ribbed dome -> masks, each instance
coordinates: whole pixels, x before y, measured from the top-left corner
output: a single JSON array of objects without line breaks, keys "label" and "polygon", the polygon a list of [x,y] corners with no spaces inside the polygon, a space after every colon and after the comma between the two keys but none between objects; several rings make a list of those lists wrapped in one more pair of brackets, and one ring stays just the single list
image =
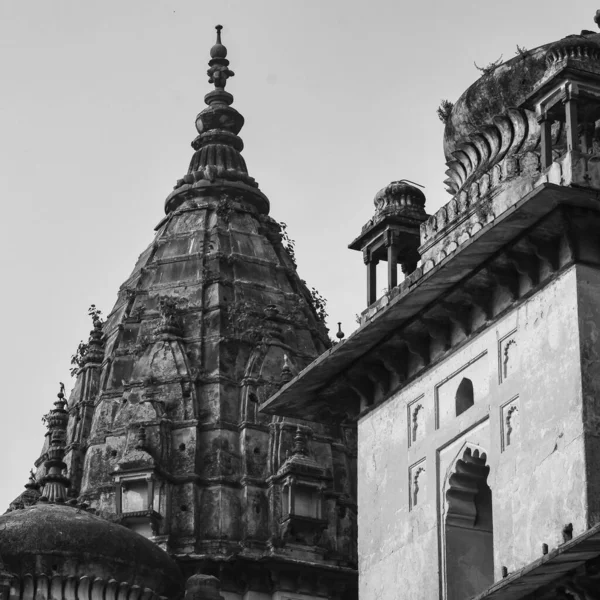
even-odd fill
[{"label": "ribbed dome", "polygon": [[466,141],[470,135],[480,132],[482,128],[490,124],[495,116],[504,114],[509,108],[518,106],[529,94],[543,76],[546,69],[545,57],[548,44],[529,51],[523,56],[518,56],[500,65],[474,82],[460,97],[455,103],[444,130],[444,150],[447,161],[453,160],[452,153],[460,148],[460,144]]},{"label": "ribbed dome", "polygon": [[453,154],[472,135],[478,133],[493,122],[493,118],[504,114],[510,109],[519,106],[541,81],[547,68],[566,58],[590,62],[600,61],[600,34],[584,31],[578,35],[570,35],[556,42],[549,43],[531,50],[523,50],[517,56],[490,70],[471,85],[455,103],[447,122],[444,134],[444,150],[447,161],[453,160]]},{"label": "ribbed dome", "polygon": [[49,504],[38,504],[21,510],[15,510],[0,516],[0,554],[7,570],[22,578],[25,574],[99,577],[151,589],[158,594],[174,597],[182,587],[183,579],[177,565],[167,554],[151,541],[123,526],[109,522],[104,519],[72,506]]},{"label": "ribbed dome", "polygon": [[374,202],[376,209],[376,214],[387,213],[400,213],[408,215],[415,213],[420,215],[425,214],[424,208],[426,199],[424,193],[417,187],[403,180],[398,181],[393,181],[375,195]]}]

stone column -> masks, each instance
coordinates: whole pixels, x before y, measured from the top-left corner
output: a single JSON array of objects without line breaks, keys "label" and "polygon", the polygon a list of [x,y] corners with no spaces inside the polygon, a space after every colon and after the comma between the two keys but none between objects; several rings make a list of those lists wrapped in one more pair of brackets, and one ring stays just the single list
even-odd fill
[{"label": "stone column", "polygon": [[567,129],[566,133],[567,141],[567,150],[570,151],[579,149],[579,139],[578,124],[576,100],[575,98],[571,97],[565,102],[565,107],[566,125]]},{"label": "stone column", "polygon": [[541,139],[540,143],[541,151],[541,169],[543,170],[550,166],[552,162],[552,147],[551,124],[548,118],[547,114],[543,114],[538,120],[541,128]]},{"label": "stone column", "polygon": [[388,243],[387,248],[388,277],[388,289],[390,290],[397,286],[398,279],[397,270],[397,252],[393,240]]},{"label": "stone column", "polygon": [[373,258],[369,252],[365,251],[363,255],[364,261],[367,266],[367,306],[369,306],[375,302],[377,298],[377,293],[376,284],[377,286],[376,267],[379,261]]}]

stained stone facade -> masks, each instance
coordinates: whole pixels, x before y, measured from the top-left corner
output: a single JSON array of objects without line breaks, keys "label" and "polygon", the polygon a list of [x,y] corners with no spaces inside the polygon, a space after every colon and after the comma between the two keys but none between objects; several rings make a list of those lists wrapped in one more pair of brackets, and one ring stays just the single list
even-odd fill
[{"label": "stained stone facade", "polygon": [[[117,301],[104,322],[95,311],[89,342],[80,349],[75,384],[65,410],[65,432],[49,433],[35,476],[6,516],[24,531],[40,509],[39,486],[47,496],[49,476],[60,479],[57,494],[46,500],[60,523],[77,510],[89,520],[90,545],[96,528],[102,523],[154,547],[168,564],[180,570],[178,585],[193,574],[216,575],[226,600],[356,598],[356,448],[354,424],[321,424],[260,414],[257,406],[331,345],[321,314],[304,282],[298,276],[293,256],[283,242],[281,225],[269,216],[269,202],[249,173],[241,153],[243,117],[232,106],[233,96],[224,89],[231,72],[219,28],[207,71],[214,89],[205,96],[206,107],[198,116],[190,168],[166,200],[165,213],[154,238],[119,291]],[[20,554],[2,540],[0,554],[14,574]],[[177,584],[157,593],[174,599],[179,594]],[[55,572],[31,568],[30,577],[51,577]],[[206,585],[194,583],[192,596],[205,597]],[[31,535],[25,553],[37,553],[36,544]],[[60,449],[60,460],[48,460],[54,446]],[[113,577],[108,566],[103,576],[108,581]],[[79,537],[87,526],[82,520]],[[82,597],[76,590],[69,597]]]},{"label": "stained stone facade", "polygon": [[[445,132],[450,201],[433,215],[425,215],[422,194],[410,181],[394,182],[375,195],[376,214],[350,248],[363,251],[367,270],[368,308],[363,312],[359,329],[309,366],[260,407],[262,412],[358,425],[359,582],[361,600],[574,599],[600,599],[600,462],[598,393],[600,370],[600,34],[584,31],[517,56],[485,74],[460,97],[449,116]],[[383,297],[374,298],[376,261],[387,261],[389,290]],[[407,266],[405,280],[395,285],[397,262]],[[386,222],[375,231],[382,205],[390,207]],[[418,252],[418,265],[402,258]]]}]

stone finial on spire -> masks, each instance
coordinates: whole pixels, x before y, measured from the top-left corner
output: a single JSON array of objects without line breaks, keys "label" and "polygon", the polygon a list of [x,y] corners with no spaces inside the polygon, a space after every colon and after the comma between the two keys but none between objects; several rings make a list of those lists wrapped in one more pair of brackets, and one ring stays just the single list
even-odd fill
[{"label": "stone finial on spire", "polygon": [[298,426],[294,438],[293,455],[308,455],[307,443],[307,439],[306,433],[302,430],[301,426]]},{"label": "stone finial on spire", "polygon": [[63,475],[63,470],[67,468],[64,462],[68,417],[68,413],[65,409],[66,402],[64,391],[64,384],[60,381],[60,390],[57,395],[58,399],[54,404],[55,408],[46,416],[49,435],[49,447],[47,453],[47,459],[44,464],[46,472],[41,481],[42,493],[40,500],[55,503],[61,503],[66,501],[68,497],[67,490],[70,484],[69,479]]},{"label": "stone finial on spire", "polygon": [[227,49],[221,42],[221,35],[222,25],[216,25],[217,35],[217,39],[210,51],[211,58],[209,62],[209,67],[207,74],[209,77],[209,83],[213,83],[216,89],[224,90],[228,78],[234,76],[234,72],[228,68],[229,62],[226,57],[227,55]]}]

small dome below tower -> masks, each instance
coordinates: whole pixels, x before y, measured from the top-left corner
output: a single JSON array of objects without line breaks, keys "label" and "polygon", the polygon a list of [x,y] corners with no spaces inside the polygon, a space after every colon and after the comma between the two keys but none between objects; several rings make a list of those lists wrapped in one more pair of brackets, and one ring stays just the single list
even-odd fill
[{"label": "small dome below tower", "polygon": [[375,196],[374,201],[376,218],[385,214],[394,214],[419,217],[425,214],[425,195],[419,188],[405,180],[401,180],[392,182],[378,192]]},{"label": "small dome below tower", "polygon": [[176,563],[161,549],[151,541],[121,525],[114,524],[74,506],[45,503],[18,510],[14,510],[0,517],[0,553],[7,569],[21,579],[28,575],[39,576],[86,577],[93,579],[99,577],[107,581],[114,580],[120,584],[135,585],[149,589],[157,595],[175,598],[182,585],[182,576]]}]

